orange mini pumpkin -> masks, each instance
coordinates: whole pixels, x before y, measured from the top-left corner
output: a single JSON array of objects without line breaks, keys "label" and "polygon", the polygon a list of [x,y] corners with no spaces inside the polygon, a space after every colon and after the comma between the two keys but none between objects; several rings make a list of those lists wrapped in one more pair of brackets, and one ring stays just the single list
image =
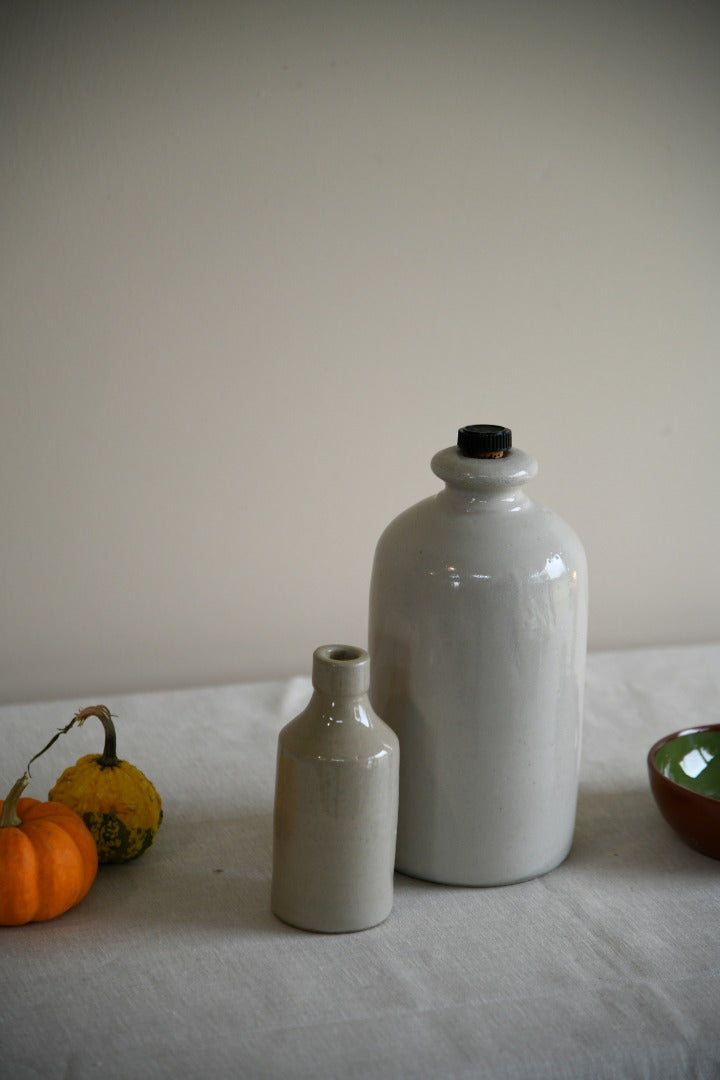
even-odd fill
[{"label": "orange mini pumpkin", "polygon": [[96,845],[91,834],[80,817],[66,806],[55,802],[41,802],[35,798],[20,797],[30,778],[26,774],[14,785],[6,800],[0,802],[0,925],[20,925],[33,921],[43,921],[56,917],[81,901],[89,890],[96,876],[98,864]]}]

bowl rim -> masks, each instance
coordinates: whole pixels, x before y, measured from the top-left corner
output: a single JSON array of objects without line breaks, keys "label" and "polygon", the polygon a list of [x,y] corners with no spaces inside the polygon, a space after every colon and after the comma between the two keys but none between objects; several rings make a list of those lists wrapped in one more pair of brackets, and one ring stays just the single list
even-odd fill
[{"label": "bowl rim", "polygon": [[706,795],[673,780],[662,772],[655,763],[655,757],[657,753],[665,744],[683,736],[707,731],[720,732],[720,722],[709,724],[690,726],[668,734],[657,740],[650,748],[647,755],[647,764],[651,774],[661,781],[682,792],[695,798],[715,804],[720,802],[717,797]]}]

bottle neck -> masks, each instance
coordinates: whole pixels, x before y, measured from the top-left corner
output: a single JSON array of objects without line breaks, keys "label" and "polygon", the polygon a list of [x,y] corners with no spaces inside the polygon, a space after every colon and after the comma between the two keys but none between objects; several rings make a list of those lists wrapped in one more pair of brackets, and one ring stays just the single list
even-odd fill
[{"label": "bottle neck", "polygon": [[485,507],[489,504],[498,509],[519,509],[531,503],[529,497],[521,490],[522,486],[536,475],[538,470],[537,462],[528,454],[514,447],[498,458],[474,458],[463,455],[458,447],[454,446],[438,452],[431,461],[432,471],[446,483],[446,490],[439,496],[453,503],[459,503],[468,509]]},{"label": "bottle neck", "polygon": [[357,699],[366,694],[369,687],[369,654],[359,647],[348,645],[327,645],[318,647],[313,653],[312,683],[315,690],[334,700]]}]

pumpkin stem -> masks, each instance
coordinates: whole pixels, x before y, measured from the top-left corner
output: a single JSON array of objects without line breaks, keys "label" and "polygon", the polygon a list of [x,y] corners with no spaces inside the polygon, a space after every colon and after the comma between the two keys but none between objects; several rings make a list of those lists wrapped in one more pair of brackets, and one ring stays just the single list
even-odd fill
[{"label": "pumpkin stem", "polygon": [[116,753],[116,733],[109,709],[103,705],[85,707],[78,711],[70,722],[64,727],[59,729],[43,748],[30,759],[27,766],[27,773],[30,777],[30,765],[53,745],[61,735],[66,734],[76,723],[80,727],[89,716],[96,716],[102,721],[105,732],[105,743],[103,753],[98,760],[102,767],[114,766],[120,763]]},{"label": "pumpkin stem", "polygon": [[17,802],[30,780],[30,776],[27,771],[24,775],[15,782],[3,804],[2,814],[0,816],[0,828],[20,826],[21,820],[17,814]]},{"label": "pumpkin stem", "polygon": [[90,716],[98,717],[103,725],[105,736],[104,751],[98,761],[101,767],[110,767],[118,765],[120,761],[116,752],[116,733],[110,710],[103,705],[85,707],[77,713],[73,721],[81,725]]}]

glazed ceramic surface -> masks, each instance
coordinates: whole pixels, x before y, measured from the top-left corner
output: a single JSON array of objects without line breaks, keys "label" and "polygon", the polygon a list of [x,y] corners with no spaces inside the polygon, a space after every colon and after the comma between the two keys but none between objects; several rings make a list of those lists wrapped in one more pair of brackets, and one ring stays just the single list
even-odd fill
[{"label": "glazed ceramic surface", "polygon": [[393,901],[393,880],[398,804],[398,741],[396,735],[374,712],[368,699],[369,659],[366,651],[350,646],[322,646],[313,655],[313,695],[306,709],[281,731],[278,742],[273,849],[272,910],[282,920],[300,928],[324,932],[356,931],[376,925],[389,916]]},{"label": "glazed ceramic surface", "polygon": [[651,789],[660,811],[671,826],[690,846],[711,857],[720,858],[720,724],[684,730],[665,737],[654,744],[648,755],[648,767]]},{"label": "glazed ceramic surface", "polygon": [[453,446],[436,454],[430,466],[446,485],[440,492],[405,511],[388,526],[377,544],[371,584],[369,650],[372,658],[371,703],[399,735],[401,754],[400,805],[396,867],[408,874],[440,882],[473,885],[495,885],[527,879],[550,870],[567,856],[573,837],[578,781],[587,624],[587,576],[584,549],[572,529],[550,510],[532,501],[521,487],[537,473],[536,460],[517,448],[498,459],[469,458]]}]

